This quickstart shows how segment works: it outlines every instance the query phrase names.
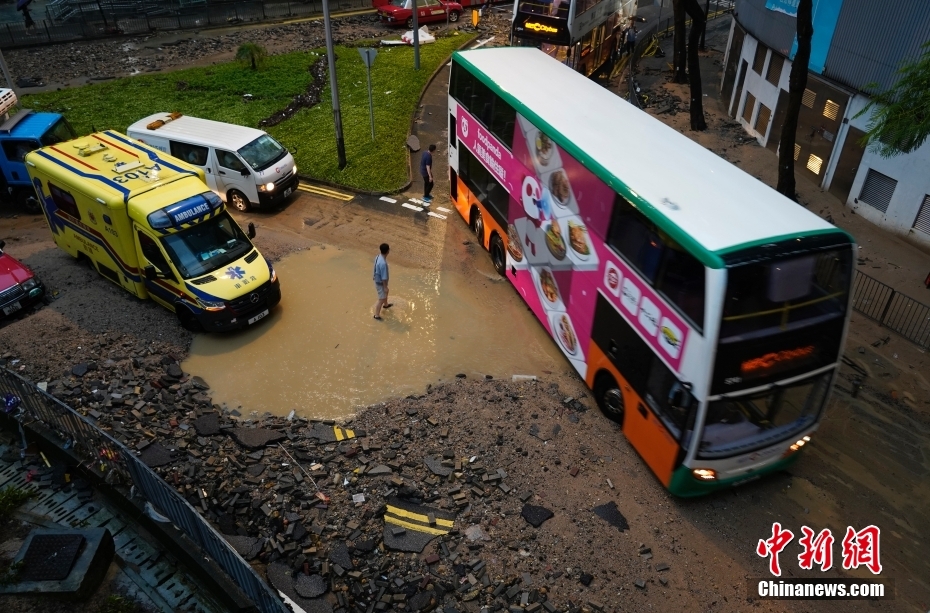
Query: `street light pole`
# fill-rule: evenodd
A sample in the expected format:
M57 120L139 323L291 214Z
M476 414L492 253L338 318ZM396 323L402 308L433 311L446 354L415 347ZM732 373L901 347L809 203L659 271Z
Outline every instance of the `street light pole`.
M341 118L335 61L329 4L329 0L322 1L324 15L325 37L330 80L338 159L338 166L340 170L347 165Z
M413 35L414 59L414 66L415 70L419 70L420 66L418 20L418 6L419 0L410 0L412 4Z
M707 22L709 19L709 10L710 0L706 0L705 9L705 22L704 27L702 31L700 43L699 47L701 51L705 51L705 40L706 36Z

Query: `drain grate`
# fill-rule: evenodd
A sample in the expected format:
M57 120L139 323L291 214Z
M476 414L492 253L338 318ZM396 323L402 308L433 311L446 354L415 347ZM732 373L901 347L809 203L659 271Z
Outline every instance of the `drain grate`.
M56 534L52 535L36 535L32 540L23 558L23 566L20 576L20 581L60 581L67 578L84 545L85 537L78 534Z

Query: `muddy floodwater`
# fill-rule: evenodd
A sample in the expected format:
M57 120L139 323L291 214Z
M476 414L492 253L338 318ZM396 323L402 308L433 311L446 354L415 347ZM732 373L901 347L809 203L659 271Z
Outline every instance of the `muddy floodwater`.
M372 280L373 256L331 247L318 247L294 253L275 265L282 283L282 301L265 322L234 335L197 335L183 369L204 378L211 385L214 402L242 408L245 416L254 411L285 415L295 409L296 415L315 418L334 418L349 415L357 408L378 402L392 396L423 392L427 384L465 374L469 377L511 378L513 374L541 375L571 368L549 337L508 283L476 273L468 276L453 272L405 268L390 262L390 298L395 306L382 312L383 322L372 319L376 296Z

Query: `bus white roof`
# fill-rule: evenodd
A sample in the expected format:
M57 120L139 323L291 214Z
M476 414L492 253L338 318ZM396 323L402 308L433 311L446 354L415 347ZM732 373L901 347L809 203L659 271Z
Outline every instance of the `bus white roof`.
M260 137L264 132L258 129L232 124L182 115L179 119L170 120L170 113L164 112L154 114L139 120L130 126L126 132L146 133L166 138L176 138L198 144L226 149L237 150ZM149 130L146 126L157 120L167 121L164 125L154 130Z
M578 159L615 188L621 183L709 251L717 252L774 238L836 230L833 226L750 175L589 79L534 48L509 47L471 50L457 53L458 57L491 79L499 90L519 101L518 110L545 131L547 123L558 143L560 135L572 143L589 159Z

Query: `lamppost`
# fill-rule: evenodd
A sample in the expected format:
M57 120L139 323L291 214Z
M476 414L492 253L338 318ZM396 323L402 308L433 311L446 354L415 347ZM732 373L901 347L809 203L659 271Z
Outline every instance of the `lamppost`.
M344 143L339 100L338 87L335 65L335 56L334 52L329 4L329 0L322 1L324 15L325 37L332 98L332 103L336 137L337 152L339 161L338 166L341 171L347 164Z

